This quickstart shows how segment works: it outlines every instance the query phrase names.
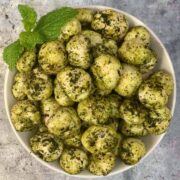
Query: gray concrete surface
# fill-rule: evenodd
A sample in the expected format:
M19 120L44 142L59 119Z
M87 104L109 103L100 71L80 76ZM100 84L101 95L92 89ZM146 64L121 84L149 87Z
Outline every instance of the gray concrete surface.
M0 0L0 59L2 59L2 50L7 44L15 40L22 27L20 24L20 17L17 10L17 5L20 3L28 3L38 10L40 15L59 6L76 5L106 5L121 9L136 16L147 24L160 38L165 45L169 52L176 72L177 82L177 100L176 109L170 129L160 144L153 152L153 153L137 166L121 174L103 179L108 180L180 180L180 100L180 21L180 0L31 0ZM27 153L17 140L11 129L6 116L3 99L3 85L6 66L0 60L0 180L57 180L64 179L71 180L76 178L63 175L57 173L44 167Z

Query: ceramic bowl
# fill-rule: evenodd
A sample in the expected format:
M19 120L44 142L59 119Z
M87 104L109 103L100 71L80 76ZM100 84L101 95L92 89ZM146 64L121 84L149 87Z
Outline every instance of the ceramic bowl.
M135 17L123 11L103 6L86 6L85 8L95 9L97 10L112 9L116 11L125 15L128 21L130 26L134 26L141 25L147 28L151 35L152 39L151 47L157 55L159 61L156 70L159 69L165 70L171 74L174 80L174 90L171 96L170 95L168 106L171 110L172 115L173 115L175 107L176 95L176 88L175 73L173 67L172 62L164 46L160 40L150 28L148 27L141 21ZM10 112L11 108L16 101L13 96L11 90L15 73L15 71L10 71L7 69L5 77L4 88L4 94L5 106L10 125L11 125L13 131L17 138L23 146L27 151L29 153L37 160L42 164L48 167L49 168L61 173L67 174L60 167L57 161L56 162L48 163L42 160L37 156L31 152L31 149L29 143L29 139L31 136L32 132L28 132L22 133L16 131L11 121ZM161 134L163 135L143 137L143 139L145 143L147 148L147 152L143 159L140 162L150 154L156 147L160 142L164 136L166 134ZM126 165L119 160L117 160L116 165L108 176L117 174L127 170L133 167L134 166L130 166ZM86 170L79 174L75 175L77 177L86 178L90 178L99 177L90 173Z

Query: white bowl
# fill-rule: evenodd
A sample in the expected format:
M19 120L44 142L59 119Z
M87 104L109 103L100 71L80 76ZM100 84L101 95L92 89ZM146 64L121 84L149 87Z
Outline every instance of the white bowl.
M108 7L102 6L86 6L85 8L97 9L101 10L106 9L112 9L125 15L127 19L129 22L130 26L141 25L147 28L149 31L151 35L152 39L152 48L158 56L159 62L156 69L162 69L168 72L173 76L174 82L174 90L169 100L168 106L171 110L172 115L173 115L175 106L176 98L176 87L175 74L171 60L164 46L157 36L155 35L153 31L142 22L135 17L123 11L116 9ZM11 107L15 104L16 101L13 96L11 90L14 74L15 76L15 71L10 71L7 69L5 77L4 88L4 94L5 106L8 118L12 128L17 138L23 146L27 151L29 153L42 164L60 173L62 173L67 174L60 168L58 163L56 162L48 163L42 160L37 156L31 152L31 149L29 143L29 139L32 133L31 132L21 133L17 132L14 127L11 121L10 112ZM143 139L145 143L147 148L147 152L143 159L149 155L161 141L165 134L161 134L163 135L143 137ZM129 166L124 164L118 160L117 161L116 166L114 167L112 171L108 176L117 174L129 169L130 168L134 166ZM90 178L99 177L91 174L86 170L77 175L74 175L77 177Z

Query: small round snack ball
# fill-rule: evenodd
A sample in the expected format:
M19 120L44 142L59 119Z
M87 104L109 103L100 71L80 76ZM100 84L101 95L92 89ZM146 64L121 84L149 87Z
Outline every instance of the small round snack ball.
M78 9L79 12L76 18L80 21L82 25L85 25L91 23L93 19L93 16L94 12L92 10L84 8L80 9Z
M106 153L92 154L92 155L90 159L89 165L88 166L88 170L93 174L99 176L103 176L101 175L105 176L110 173L114 166L115 166L115 162L116 158L114 154L110 152Z
M157 58L153 52L150 52L148 57L145 61L144 64L140 65L140 72L142 73L146 73L153 69L156 65L157 63Z
M152 79L163 86L163 88L166 92L168 96L172 93L174 85L172 76L169 74L163 71L160 71L156 72L149 78Z
M60 104L58 105L65 106L72 106L74 103L66 94L63 89L59 82L58 83L57 79L55 79L54 84L54 94L56 101Z
M120 76L121 68L121 64L119 60L115 57L110 55L105 55L105 54L96 58L93 65L91 66L91 70L93 74L95 82L96 85L98 89L103 90L113 90L116 86L119 80Z
M109 9L105 10L103 10L96 13L95 12L94 18L91 24L92 29L93 29L96 31L101 31L102 33L105 37L113 39L117 41L121 40L125 35L128 30L128 23L124 15Z
M55 40L57 41L52 41L44 43L41 47L39 51L38 60L39 63L43 70L48 74L56 74L63 68L67 65L68 61L67 62L67 57L65 52L65 48L62 42Z
M126 123L131 124L140 124L144 122L146 120L148 112L147 111L137 100L131 99L125 99L122 103L120 107L120 111L121 117Z
M134 65L122 64L122 70L119 81L115 89L116 92L120 95L126 97L130 97L134 95L137 91L139 87L142 82L142 76L140 72L137 67L133 66Z
M76 132L72 135L69 137L65 139L64 138L64 143L66 146L75 147L77 148L81 146L81 134L78 130L78 132Z
M93 57L95 58L103 54L108 54L113 56L117 56L118 48L116 41L115 41L111 39L109 39L103 38L103 42L99 44L98 44L94 47L92 49Z
M90 68L89 67L91 63L91 58L92 60L89 50L90 52L90 40L83 35L75 35L69 40L66 46L66 49L68 53L68 57L69 63L73 66L78 67L80 67L84 69Z
M142 44L141 41L134 39L130 40L132 41L124 41L121 46L118 50L119 56L123 62L130 64L136 65L140 65L145 64L148 59L149 59L151 54L152 54L150 49L149 49Z
M63 143L52 135L52 134L47 133L43 132L44 133L38 133L34 135L34 136L30 138L30 144L33 152L39 156L39 157L45 161L49 162L54 161L58 159L62 153L63 149Z
M55 135L60 137L60 138L64 139L68 137L76 132L80 129L81 123L80 125L80 120L75 110L71 107L60 107L57 112L53 115L52 115L50 119L49 118L46 124L48 128L49 132Z
M70 148L72 149L65 149L62 154L60 158L60 165L62 169L66 172L70 174L77 174L79 173L87 167L88 163L88 158L86 154L83 150L75 148Z
M71 37L80 33L81 31L81 23L75 18L69 22L64 26L61 28L61 30L60 34L58 38L59 40L68 41Z
M148 46L149 45L151 40L151 36L147 29L145 27L141 26L136 26L130 29L130 30L126 35L124 39L126 41L132 40L133 39L137 39L141 41L145 46Z
M87 129L82 135L81 141L85 149L91 153L102 153L111 152L115 151L116 148L119 140L119 137L115 130L111 127L109 126L105 126L105 125L103 126L92 126Z
M83 69L70 67L65 67L57 76L57 81L60 82L61 85L64 91L72 101L79 102L86 98L91 94L93 87L92 80L89 74L85 71Z
M120 131L121 131L123 135L128 136L144 136L148 135L148 131L146 130L143 123L141 124L130 124L123 122L121 125Z
M94 31L90 30L84 30L83 32L82 30L82 35L83 35L90 40L91 47L95 47L96 49L96 45L104 43L103 42L103 40L101 34L98 33Z
M53 90L53 86L52 81L48 75L43 72L40 68L34 68L32 72L30 78L28 80L27 95L29 100L39 101L42 100L49 98L52 94Z
M45 124L51 116L56 113L56 112L60 106L55 99L51 97L52 98L45 99L47 100L42 100L41 103L41 107L40 105L41 113Z
M19 100L23 100L26 99L27 89L27 75L24 73L16 73L15 77L14 78L14 83L12 87L12 91L13 95L15 98L15 99Z
M36 106L31 103L31 102L27 100L22 100L24 101L19 101L12 107L11 112L11 119L14 126L17 131L23 132L32 130L34 128L40 124L41 115Z
M168 96L166 91L161 84L158 83L152 80L146 80L141 84L138 92L138 96L141 103L146 107L150 109L157 109L162 107L166 105L168 101Z
M107 122L110 115L110 105L107 98L102 97L98 96L90 96L90 97L86 99L79 102L77 109L78 114L82 121L83 121L91 125L103 124Z
M119 109L122 102L122 98L118 95L114 94L112 94L108 96L107 97L110 104L110 118L120 118L121 116L120 117L120 113Z
M144 125L147 130L150 134L153 134L158 135L164 133L168 128L170 124L171 117L171 113L169 109L166 107L162 107L164 108L157 109L149 112L149 117L144 123Z
M141 158L145 155L146 149L145 145L140 139L134 138L126 138L128 139L124 139L121 145L120 152L120 157L123 162L128 165L133 165L140 161Z
M32 50L30 51L25 51L23 54L18 60L16 64L16 67L18 71L23 73L24 72L30 72L35 64L36 64L36 50Z

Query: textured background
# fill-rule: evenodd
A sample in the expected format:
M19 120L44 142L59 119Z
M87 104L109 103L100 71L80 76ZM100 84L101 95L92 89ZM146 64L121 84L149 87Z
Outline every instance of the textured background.
M102 5L111 6L125 11L137 17L149 26L160 38L165 45L169 52L176 72L177 82L177 100L176 109L171 127L165 137L157 148L153 152L153 153L137 166L119 175L103 178L106 180L154 180L180 180L180 122L179 118L180 114L180 92L179 94L180 88L180 0L31 0L0 0L0 59L2 59L2 51L5 46L17 38L18 33L21 31L20 17L17 10L17 5L20 3L28 3L36 8L36 9L40 15L61 5ZM76 178L59 174L43 166L29 155L18 142L9 125L4 108L3 95L3 86L5 70L6 68L2 61L0 61L0 180L53 180L66 179L71 180Z

